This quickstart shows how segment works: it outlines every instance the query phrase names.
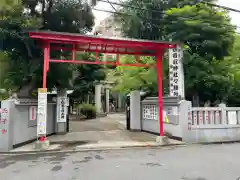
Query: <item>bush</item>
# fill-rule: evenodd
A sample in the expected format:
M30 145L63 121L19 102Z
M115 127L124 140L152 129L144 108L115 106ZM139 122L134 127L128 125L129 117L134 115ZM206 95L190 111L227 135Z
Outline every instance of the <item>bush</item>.
M84 117L85 115L87 119L91 119L96 118L96 110L95 106L94 106L91 104L81 104L80 107L80 111L82 115L83 113Z

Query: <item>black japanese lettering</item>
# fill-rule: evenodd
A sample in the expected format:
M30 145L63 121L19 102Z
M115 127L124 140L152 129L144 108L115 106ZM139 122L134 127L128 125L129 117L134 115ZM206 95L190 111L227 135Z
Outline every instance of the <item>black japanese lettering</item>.
M178 86L176 85L173 86L174 90L178 90Z
M174 96L178 96L178 92L174 92Z
M178 60L176 59L174 59L173 62L174 65L177 65L178 64Z
M173 82L177 84L178 83L178 79L176 78L172 80L174 81Z
M177 58L177 53L173 53L173 58Z
M173 77L178 77L178 73L176 72L174 72L173 75Z
M178 66L173 66L173 70L176 71L178 70Z

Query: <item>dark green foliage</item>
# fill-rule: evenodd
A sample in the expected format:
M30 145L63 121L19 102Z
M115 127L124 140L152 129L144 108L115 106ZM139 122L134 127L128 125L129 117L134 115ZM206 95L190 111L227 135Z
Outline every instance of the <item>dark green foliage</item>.
M79 108L81 109L80 111L82 115L86 116L86 119L91 119L96 118L96 110L95 106L94 106L91 104L83 104L79 105Z
M94 18L91 9L88 4L81 0L45 0L47 1L39 0L23 0L22 3L14 3L8 0L9 1L1 2L6 8L0 9L1 16L0 21L0 50L6 54L8 58L6 75L2 81L1 86L5 88L17 90L30 83L34 85L33 90L42 86L43 56L42 49L38 48L36 43L28 37L28 31L43 30L47 30L63 32L78 33L86 33L92 30L94 23ZM50 89L55 87L60 88L71 88L72 72L77 67L69 64L62 64L52 63L50 65L50 69L47 80L47 87ZM81 66L76 69L85 73L88 71L95 72L96 67L90 66ZM60 53L52 50L51 57L60 57ZM69 54L61 54L62 58L68 59Z
M171 0L166 3L164 1L150 0L152 1L142 0L137 1L133 0L129 0L124 3L129 6L133 6L138 8L124 7L118 11L132 15L126 16L115 15L116 22L122 24L122 30L124 35L128 37L156 40L172 40L177 42L181 42L185 44L184 61L185 83L185 93L188 100L192 100L196 97L198 97L202 106L206 101L210 101L213 105L215 101L224 101L233 103L234 99L232 95L239 87L234 77L238 77L232 67L231 63L237 63L235 56L232 52L236 28L230 23L230 19L228 13L218 8L211 7L196 1L188 0ZM139 72L126 74L117 77L124 80L132 78L132 82L126 83L119 83L120 89L128 92L133 88L145 90L156 94L157 89L156 78L156 74L154 72L146 84L142 79L143 72L140 69ZM163 64L165 77L163 82L165 93L168 88L168 71L167 64ZM233 54L235 61L230 61L230 58L224 58ZM136 72L133 67L130 71ZM144 74L145 78L149 76ZM145 11L140 9L148 9ZM209 2L214 2L210 0Z

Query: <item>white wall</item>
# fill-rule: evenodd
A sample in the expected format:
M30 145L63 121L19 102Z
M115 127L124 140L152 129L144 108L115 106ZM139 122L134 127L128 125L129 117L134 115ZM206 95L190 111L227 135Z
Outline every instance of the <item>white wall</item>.
M32 140L37 137L37 126L29 126L29 105L16 105L12 113L13 113L13 116L11 120L13 121L13 145L20 144L18 143L23 143L27 141ZM47 134L51 134L55 132L55 123L56 119L55 115L56 111L56 104L48 104L47 115Z

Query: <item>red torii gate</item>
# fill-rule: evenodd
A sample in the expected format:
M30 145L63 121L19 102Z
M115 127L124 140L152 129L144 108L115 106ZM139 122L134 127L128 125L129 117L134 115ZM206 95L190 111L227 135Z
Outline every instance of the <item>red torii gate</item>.
M40 31L36 32L30 32L29 34L30 38L35 39L41 42L44 50L43 82L43 88L47 88L47 73L49 70L49 62L62 63L85 64L111 65L120 66L150 67L154 66L149 64L144 64L139 61L139 56L151 56L156 57L156 63L158 83L158 92L159 118L160 136L164 136L163 123L163 115L162 92L162 57L166 49L172 48L176 48L177 45L169 42L154 41L131 39L125 39L104 37L83 35L80 34L64 33L48 31ZM50 50L52 49L59 50L63 51L63 50L72 52L72 59L68 60L56 59L50 59ZM96 61L76 60L76 51L96 52ZM119 54L126 55L136 55L136 63L130 64L122 64L119 60ZM100 61L98 57L99 53L117 54L116 62L108 62Z

